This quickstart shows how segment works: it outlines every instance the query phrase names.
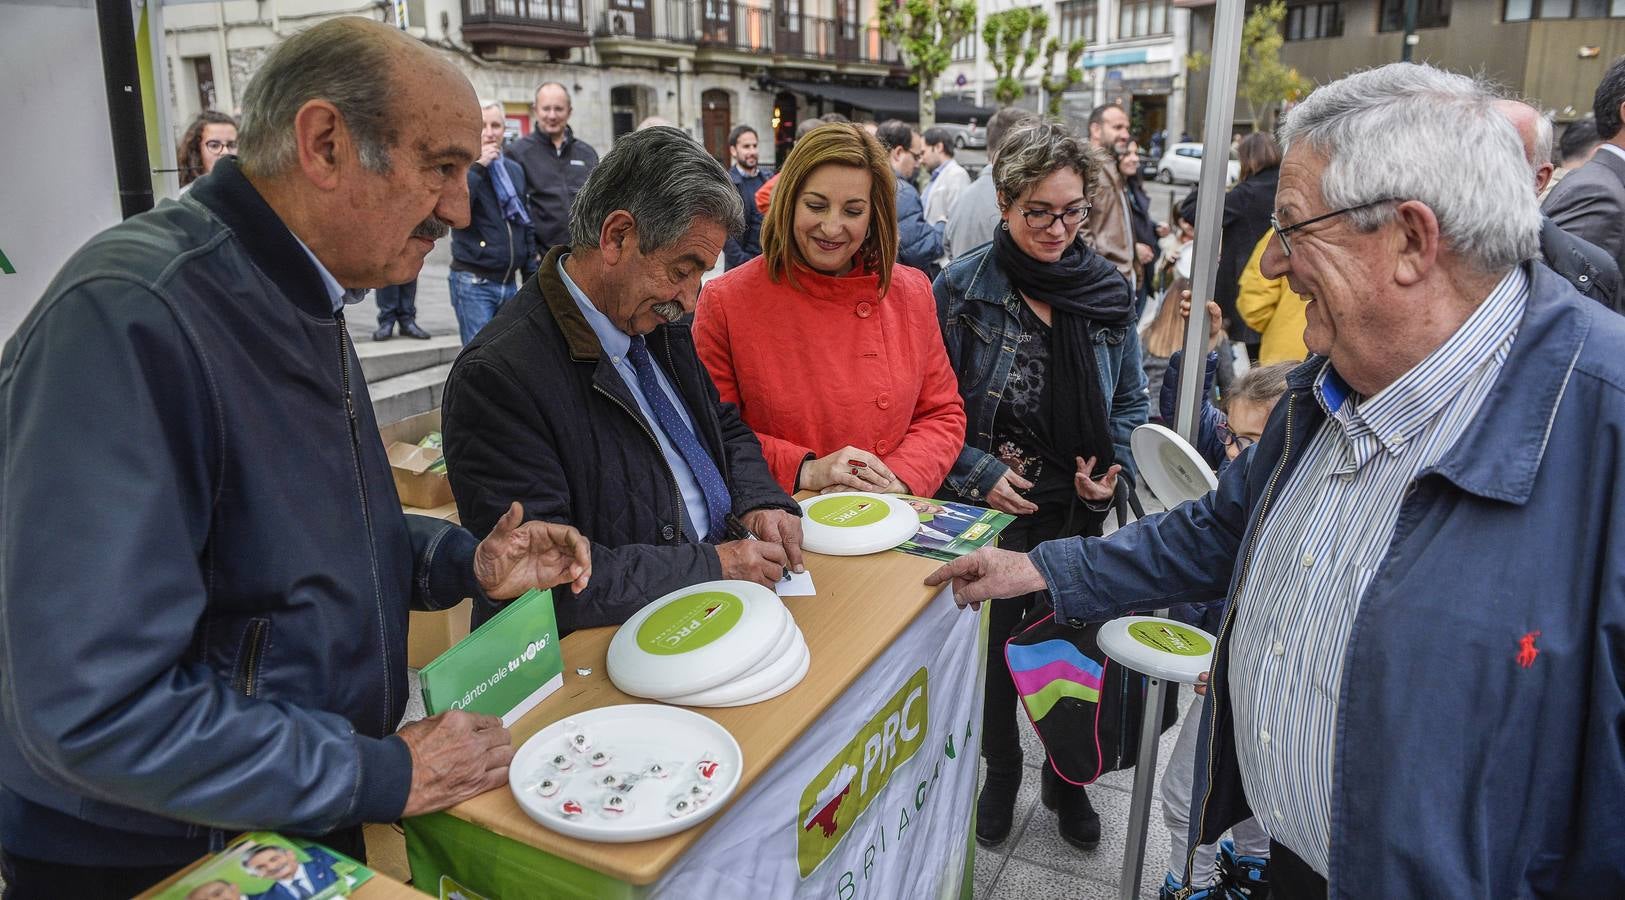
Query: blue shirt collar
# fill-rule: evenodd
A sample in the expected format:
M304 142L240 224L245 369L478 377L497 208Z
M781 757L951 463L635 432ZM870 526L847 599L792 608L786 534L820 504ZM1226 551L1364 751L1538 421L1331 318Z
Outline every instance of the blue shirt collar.
M625 356L630 346L631 337L616 326L609 317L600 311L570 277L564 264L570 254L560 254L557 265L558 272L562 281L604 349L617 364Z
M338 314L345 306L360 302L365 296L366 290L348 290L343 287L304 242L290 229L289 233L309 257L327 290L334 314Z

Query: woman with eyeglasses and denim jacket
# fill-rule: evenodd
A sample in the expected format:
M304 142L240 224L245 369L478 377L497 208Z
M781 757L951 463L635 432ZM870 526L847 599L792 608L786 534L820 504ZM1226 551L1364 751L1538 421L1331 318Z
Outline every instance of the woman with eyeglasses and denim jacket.
M992 242L954 261L934 283L939 320L967 413L967 437L941 495L1006 511L1019 517L1000 535L1003 548L1025 550L1047 539L1099 533L1116 491L1132 489L1131 431L1146 421L1149 402L1141 361L1134 303L1127 280L1078 237L1108 160L1063 125L1034 121L1013 129L1002 142L992 174L1002 218ZM989 769L977 812L977 839L986 846L998 845L1009 835L1023 760L1016 728L1016 692L1003 655L1004 643L1029 608L1049 600L1038 593L992 605L982 748ZM1099 842L1100 823L1083 788L1063 782L1046 765L1044 796L1059 812L1061 837L1086 850Z

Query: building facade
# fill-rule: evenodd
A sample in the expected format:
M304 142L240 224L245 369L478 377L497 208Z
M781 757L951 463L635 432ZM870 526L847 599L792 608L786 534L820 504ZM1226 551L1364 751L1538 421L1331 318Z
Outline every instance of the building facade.
M1186 128L1185 59L1189 13L1169 0L1044 0L1040 4L1015 0L979 0L977 25L973 33L954 47L953 62L938 83L940 92L959 95L979 106L994 106L994 88L997 77L980 32L988 15L1019 6L1040 8L1050 16L1050 33L1065 45L1080 37L1087 42L1082 64L1085 80L1063 95L1062 112L1066 119L1081 128L1092 108L1104 102L1119 102L1130 114L1132 130L1143 147L1149 145L1152 134L1165 129L1175 139ZM1039 60L1027 74L1026 94L1018 104L1034 109L1045 106L1038 81L1045 60Z
M759 132L764 162L775 161L802 116L838 111L861 121L915 108L896 50L881 38L875 22L875 0L398 0L394 3L349 3L337 0L165 0L162 11L173 118L177 132L203 108L237 111L243 90L271 46L299 30L334 16L355 15L392 20L459 65L483 100L503 103L513 135L530 131L533 94L540 83L557 80L572 92L574 133L603 152L645 118L657 116L691 133L720 159L727 159L726 136L734 125L749 124Z
M1625 52L1625 0L1420 0L1413 60L1460 72L1480 72L1552 114L1559 123L1585 116L1591 109L1595 88L1611 62ZM1288 0L1281 59L1315 83L1325 83L1359 70L1402 59L1404 0ZM1206 52L1212 47L1214 0L1176 0L1191 9L1190 50ZM1189 75L1192 132L1199 131L1206 110L1207 72L1199 69ZM1249 130L1245 102L1239 102L1236 130Z

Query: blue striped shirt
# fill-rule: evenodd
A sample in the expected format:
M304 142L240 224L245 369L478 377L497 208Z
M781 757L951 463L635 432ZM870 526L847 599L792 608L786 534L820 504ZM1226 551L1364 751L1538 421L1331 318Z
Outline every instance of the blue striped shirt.
M1461 436L1493 386L1515 338L1528 296L1527 276L1515 267L1443 345L1382 391L1367 399L1355 394L1327 364L1315 384L1315 396L1329 416L1309 442L1258 534L1254 565L1237 600L1228 674L1240 770L1250 806L1272 838L1291 849L1320 874L1328 874L1335 731L1345 651L1361 598L1387 552L1406 490L1418 473L1436 464Z

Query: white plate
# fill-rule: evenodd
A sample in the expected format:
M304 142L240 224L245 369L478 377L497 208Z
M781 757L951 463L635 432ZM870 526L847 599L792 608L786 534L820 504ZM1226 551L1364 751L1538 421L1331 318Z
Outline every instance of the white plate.
M891 549L907 541L915 535L920 525L918 513L904 501L896 496L862 492L841 492L812 497L800 502L803 513L803 549L830 555L863 555Z
M1098 644L1106 655L1133 671L1170 681L1195 684L1200 674L1209 670L1215 641L1213 636L1202 630L1167 619L1148 616L1127 616L1105 623L1098 635Z
M709 707L724 706L760 695L787 682L798 669L804 669L808 663L809 652L803 636L797 627L791 649L777 656L770 665L754 673L705 691L677 697L663 698L664 702L682 706Z
M713 581L688 587L661 597L634 614L613 636L607 655L607 672L617 688L630 695L655 698L692 694L724 684L748 672L764 659L780 638L791 615L772 589L744 581Z
M736 741L726 729L704 716L685 709L653 704L626 704L590 710L548 725L523 744L510 764L510 787L520 807L537 822L562 834L598 842L621 843L648 840L674 834L707 819L727 803L739 784L744 757ZM612 820L598 813L608 792L594 783L597 776L640 768L650 762L659 762L671 771L666 778L643 777L624 795L631 807ZM704 757L719 763L710 798L689 814L674 818L668 810L669 799L698 778L691 766ZM594 769L587 761L589 754L568 750L566 734L578 728L592 737L592 751L607 749L611 755L609 764ZM572 820L558 813L566 798L577 800L585 810ZM535 787L549 776L559 782L559 792L544 798ZM561 753L572 761L571 770L560 773L550 764L553 757Z
M751 705L773 699L789 691L802 681L810 668L810 652L803 659L795 672L782 683L760 694L727 704L717 704L718 707L738 707Z
M1218 488L1217 478L1207 463L1193 447L1175 432L1161 425L1146 423L1135 428L1131 435L1131 449L1141 477L1165 507L1171 508L1187 501L1200 498Z

